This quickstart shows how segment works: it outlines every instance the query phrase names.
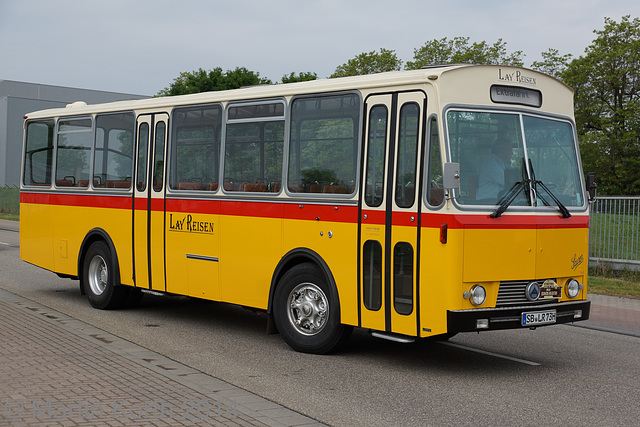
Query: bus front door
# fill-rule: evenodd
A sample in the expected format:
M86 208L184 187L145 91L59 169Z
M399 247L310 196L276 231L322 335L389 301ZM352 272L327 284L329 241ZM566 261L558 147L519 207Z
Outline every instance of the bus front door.
M164 163L168 124L169 116L164 113L140 115L137 120L137 146L133 218L133 261L135 286L153 290L166 291L165 271L164 230Z
M364 165L361 201L359 250L360 254L359 292L360 298L360 327L407 335L419 335L419 255L421 174L422 152L424 145L424 116L426 96L423 92L399 92L369 96L366 100L366 128Z

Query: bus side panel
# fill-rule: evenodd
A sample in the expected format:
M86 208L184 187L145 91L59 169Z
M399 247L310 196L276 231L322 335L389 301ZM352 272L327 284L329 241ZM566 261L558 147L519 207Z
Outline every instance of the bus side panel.
M269 289L273 272L282 256L282 223L281 214L277 214L282 208L277 205L264 206L266 211L271 211L276 218L242 216L234 215L220 215L220 268L221 300L227 302L266 310L268 305Z
M201 254L201 239L197 239L194 243L192 235L182 230L184 219L187 215L180 212L167 212L167 225L168 229L166 233L166 269L167 291L173 293L181 295L189 295L189 283L187 260L187 253ZM200 295L190 295L207 299L207 293L204 292Z
M331 211L327 209L314 210L314 206L308 205L303 208L299 208L297 204L293 209L307 209L313 220L297 220L293 219L285 220L284 231L284 253L296 248L308 248L317 253L327 264L335 281L340 301L341 313L341 323L356 326L358 321L357 276L357 247L357 209L354 209L353 222L331 222L331 217L345 219L349 218L338 210ZM339 209L349 210L349 208L340 207Z
M204 212L217 212L219 208L219 201L208 201L197 204L184 201L168 200L168 208L165 220L166 252L166 271L167 291L173 293L211 300L220 300L219 271L219 247L220 225L218 215ZM199 210L195 206L205 206Z
M91 210L89 207L64 205L56 205L53 209L53 220L54 224L53 239L54 271L59 273L78 276L82 273L78 271L78 256L81 244L89 230L89 218ZM78 199L83 196L77 196Z
M21 196L20 211L20 255L22 260L48 270L54 270L53 249L53 206L48 203L49 195L45 194L27 194L23 193Z
M447 235L447 243L440 243L440 228L428 227L423 227L421 233L420 291L420 336L424 337L447 333L447 309L459 309L464 301L462 297L462 278L463 230L458 228L449 228Z
M164 248L165 242L165 229L164 225L165 217L162 206L159 210L153 209L151 213L150 238L151 263L152 285L152 289L157 291L166 292L165 267L165 252ZM162 201L162 199L152 199L152 206L156 200Z

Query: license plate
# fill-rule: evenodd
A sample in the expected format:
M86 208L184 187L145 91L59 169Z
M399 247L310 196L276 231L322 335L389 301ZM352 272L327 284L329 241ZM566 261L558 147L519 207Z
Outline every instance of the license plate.
M556 323L556 310L545 310L547 311L530 312L522 313L522 326L531 326L547 324Z

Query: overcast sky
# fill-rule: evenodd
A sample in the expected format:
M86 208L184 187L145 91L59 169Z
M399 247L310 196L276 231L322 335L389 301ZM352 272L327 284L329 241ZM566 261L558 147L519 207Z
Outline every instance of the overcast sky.
M619 21L622 16L640 17L640 1L636 0L366 0L224 0L129 0L0 0L0 80L12 80L147 95L151 95L168 86L183 71L220 67L224 70L245 67L277 82L285 74L306 71L317 73L320 78L328 77L340 65L359 54L382 48L393 50L404 63L412 60L415 49L436 38L470 37L472 42L485 41L492 44L502 37L509 52L523 50L527 67L550 47L579 57L595 37L593 30L603 28L605 16Z

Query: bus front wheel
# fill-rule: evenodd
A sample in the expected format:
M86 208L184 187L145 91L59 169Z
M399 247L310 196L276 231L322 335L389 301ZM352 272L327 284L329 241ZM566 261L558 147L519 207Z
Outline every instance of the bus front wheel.
M274 319L278 330L287 344L294 349L301 352L320 354L328 353L339 348L349 336L353 328L339 323L339 306L338 302L331 292L324 276L314 264L304 263L292 268L284 274L275 292L274 301Z
M92 244L87 251L85 257L83 265L83 273L82 277L84 289L90 303L94 308L103 309L113 309L121 307L126 300L130 290L129 287L120 286L116 282L114 262L110 251L106 243L99 241Z

